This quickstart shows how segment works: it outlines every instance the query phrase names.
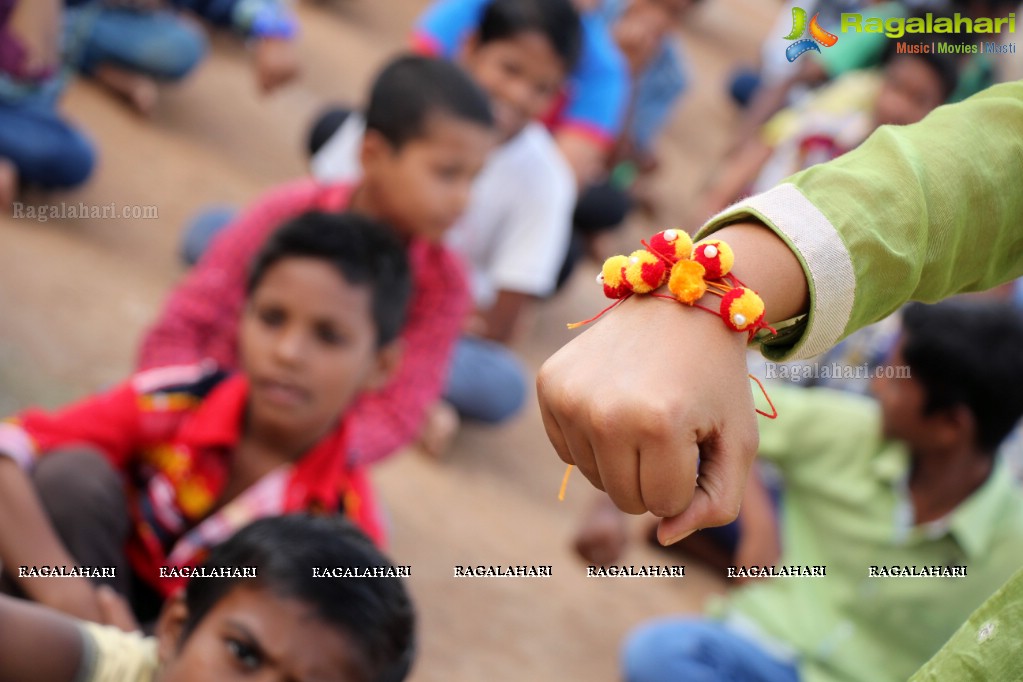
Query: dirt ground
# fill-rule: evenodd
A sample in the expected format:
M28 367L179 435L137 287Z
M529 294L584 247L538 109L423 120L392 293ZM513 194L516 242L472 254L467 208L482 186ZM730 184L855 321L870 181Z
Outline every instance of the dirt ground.
M210 58L187 83L165 89L155 118L144 121L88 83L74 83L63 103L64 111L95 139L101 159L93 180L80 192L31 198L38 203L157 207L158 218L40 221L0 217L0 408L3 415L32 404L55 406L123 378L130 371L140 331L155 315L164 295L182 272L175 253L185 219L209 204L242 204L268 186L305 173L301 142L310 118L328 101L357 102L376 68L402 46L410 24L427 0L309 0L298 4L304 28L301 50L306 65L302 81L267 99L258 96L243 46L219 37ZM412 565L411 587L420 611L420 654L413 681L617 680L617 650L624 634L642 620L663 614L698 610L709 595L723 591L724 582L691 564L684 579L586 579L584 563L570 551L571 530L594 495L580 475L571 479L566 503L555 500L563 468L546 439L534 404L514 423L502 429L465 428L449 460L438 465L413 452L391 458L374 475L394 526L391 553L397 563ZM777 4L760 0L707 0L693 12L681 37L690 63L691 88L663 140L664 168L656 188L660 204L658 219L634 218L624 239L630 251L639 236L670 226L692 227L688 211L704 179L720 157L737 118L723 87L725 76L736 64L753 60ZM604 304L593 282L596 265L582 267L566 292L539 307L518 349L533 369L570 337L563 323L587 317ZM553 564L551 579L456 580L452 566L468 564ZM625 564L679 562L638 542L624 560Z

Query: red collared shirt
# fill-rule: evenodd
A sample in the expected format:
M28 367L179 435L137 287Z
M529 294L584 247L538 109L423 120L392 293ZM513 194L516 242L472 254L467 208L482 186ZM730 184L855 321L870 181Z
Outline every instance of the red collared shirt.
M348 467L344 422L324 437L298 461L275 469L230 501L217 506L228 483L231 462L241 438L249 385L242 375L229 376L210 363L145 371L117 387L51 414L38 410L27 411L0 426L0 450L28 468L34 459L62 446L85 445L97 448L124 477L133 525L126 552L137 575L164 595L171 593L182 581L159 579L160 567L197 565L210 548L256 518L300 511L332 513L342 510L379 544L384 538L369 482L361 467Z
M139 365L143 368L193 363L209 358L224 368L238 367L237 329L244 303L248 267L269 235L282 223L308 210L341 211L348 205L354 188L346 184L320 185L309 179L286 184L266 194L218 236L207 253L170 296L159 319L144 338ZM414 441L419 435L427 411L442 395L451 354L470 308L470 295L460 260L444 246L413 239L408 248L413 280L413 293L403 334L403 359L389 384L381 390L361 397L349 412L353 457L364 464L378 460Z

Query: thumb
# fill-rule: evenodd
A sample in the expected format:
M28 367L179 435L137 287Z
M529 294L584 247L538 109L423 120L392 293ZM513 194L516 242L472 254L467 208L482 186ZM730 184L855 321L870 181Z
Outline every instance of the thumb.
M697 486L690 504L683 512L675 516L663 518L658 525L657 533L658 541L665 546L673 544L702 528L721 526L732 522L737 518L745 490L748 474L756 449L756 439L752 447L702 448Z

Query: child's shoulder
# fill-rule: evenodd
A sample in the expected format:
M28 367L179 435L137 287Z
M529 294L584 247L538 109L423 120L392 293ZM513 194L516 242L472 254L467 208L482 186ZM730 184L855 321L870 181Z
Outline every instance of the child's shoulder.
M495 154L488 163L487 174L483 177L508 189L513 188L515 197L521 198L523 185L538 191L574 192L575 180L571 169L547 128L536 122L532 122Z
M280 212L289 213L300 213L308 210L339 211L347 208L355 183L342 181L322 182L310 177L304 177L272 187L260 195L253 203L251 210L258 213L276 215Z
M196 399L203 399L231 373L215 363L207 360L200 363L162 367L139 372L131 378L130 383L135 392L141 396L171 395L178 394Z

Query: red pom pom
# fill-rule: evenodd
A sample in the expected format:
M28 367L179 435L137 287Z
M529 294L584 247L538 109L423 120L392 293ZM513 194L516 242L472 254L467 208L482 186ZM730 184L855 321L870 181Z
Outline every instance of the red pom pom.
M649 250L653 253L658 254L668 259L673 263L683 259L688 259L692 251L692 241L690 237L685 231L672 229L657 233L650 239Z
M719 279L730 271L734 263L734 254L728 244L719 240L708 240L699 244L694 248L692 259L702 264L706 271L706 278L710 280Z

